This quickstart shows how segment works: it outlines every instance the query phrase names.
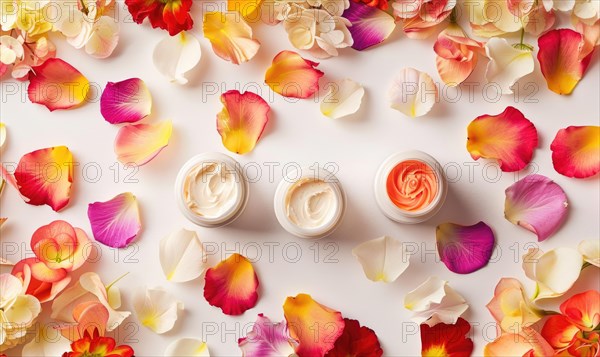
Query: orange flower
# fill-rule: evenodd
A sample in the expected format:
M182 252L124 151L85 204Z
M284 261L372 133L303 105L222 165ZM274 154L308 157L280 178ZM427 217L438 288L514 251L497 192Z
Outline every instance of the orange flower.
M440 33L434 45L434 50L437 54L436 61L437 70L441 78L444 83L454 86L459 84L466 80L473 71L477 63L478 53L482 48L482 43L468 38L460 27L455 24L450 24L447 28Z
M83 230L72 226L64 221L58 220L37 229L34 233L31 240L31 247L34 253L39 260L46 264L47 267L54 270L59 269L63 269L70 271L77 269L86 261L90 253L89 247L85 247L89 243L89 239Z
M101 337L96 333L92 338L88 333L82 338L73 342L71 346L72 351L65 352L62 357L87 357L91 356L96 357L134 357L134 352L130 346L122 345L117 346L115 340L110 337Z

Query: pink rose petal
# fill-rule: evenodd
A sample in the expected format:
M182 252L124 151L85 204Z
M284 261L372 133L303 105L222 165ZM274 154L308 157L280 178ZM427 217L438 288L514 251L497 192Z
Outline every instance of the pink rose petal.
M260 313L257 319L247 336L239 339L238 344L241 350L243 356L258 356L269 357L286 356L294 354L294 349L298 343L289 336L287 325L285 321L276 323L273 322L267 317Z
M564 221L567 214L567 198L560 186L545 176L534 174L525 177L506 189L505 212L505 218L512 223L521 226L534 233L538 236L538 241L543 241L556 232Z
M490 227L483 222L470 226L463 226L451 223L443 223L437 227L436 232L437 248L441 259L450 271L460 274L467 274L478 270L487 265L494 249L495 239L493 232Z
M110 200L105 202L97 202L89 204L88 209L88 215L92 228L93 235L97 241L107 246L115 248L120 248L127 247L130 243L138 234L141 228L141 223L139 214L139 210L136 198L133 194L127 192L118 195Z
M100 107L101 113L107 122L112 124L133 123L138 121L150 114L152 105L152 97L145 83L140 78L133 78L118 82L108 82L106 87L102 94L100 101Z

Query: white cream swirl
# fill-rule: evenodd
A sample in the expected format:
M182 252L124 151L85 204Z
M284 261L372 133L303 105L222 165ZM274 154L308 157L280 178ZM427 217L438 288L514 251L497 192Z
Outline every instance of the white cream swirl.
M294 183L288 190L285 199L285 207L287 216L292 223L302 228L315 228L323 226L331 221L335 213L339 203L331 185L322 180L311 178L304 178Z
M211 162L203 162L192 168L186 175L183 187L183 194L186 206L194 213L199 216L210 218L217 218L221 216L234 206L240 194L240 183L237 178L236 171L227 167L225 163Z

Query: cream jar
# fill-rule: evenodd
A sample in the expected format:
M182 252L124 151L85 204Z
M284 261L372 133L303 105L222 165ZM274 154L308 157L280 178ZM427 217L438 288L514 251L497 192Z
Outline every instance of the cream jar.
M290 172L288 177L284 177L278 186L274 198L274 207L276 216L281 226L288 232L301 238L316 239L325 237L332 233L340 224L346 208L346 198L342 187L335 175L323 168L305 167L297 171ZM294 180L287 178L294 176Z
M398 222L411 224L423 222L434 216L443 205L447 192L447 181L439 162L429 155L423 152L414 150L395 154L387 158L380 167L376 175L374 187L376 201L382 212L390 219Z
M227 225L239 217L244 210L249 196L249 185L238 162L229 156L221 153L211 152L197 155L186 162L179 171L175 184L175 195L179 208L186 218L195 224L206 227L217 227Z

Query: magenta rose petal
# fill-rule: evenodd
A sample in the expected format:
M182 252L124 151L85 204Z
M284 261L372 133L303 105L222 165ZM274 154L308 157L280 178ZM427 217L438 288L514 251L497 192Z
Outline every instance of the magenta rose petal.
M547 177L541 175L533 174L525 177L506 189L505 212L505 218L512 223L520 226L536 234L539 241L543 241L556 232L560 227L566 218L568 205L566 195L560 186Z
M122 248L127 247L130 243L138 234L141 228L141 224L137 199L133 194L127 192L118 195L106 202L97 202L89 204L88 209L88 216L91 224L93 235L97 241L107 246L114 248Z
M103 92L100 101L100 105L101 113L105 120L111 124L134 123L142 119L150 114L152 105L152 97L144 81L138 78L132 78L115 83L109 81Z
M471 226L463 226L451 223L444 223L439 225L436 230L437 249L442 261L450 271L460 274L467 274L478 270L487 265L491 257L495 243L495 238L492 229L487 225L483 221Z
M370 47L378 44L386 40L393 31L396 25L393 17L384 11L374 7L355 1L350 1L350 7L344 11L342 16L351 22L352 26L348 27L354 41L352 47L356 50L361 51Z

